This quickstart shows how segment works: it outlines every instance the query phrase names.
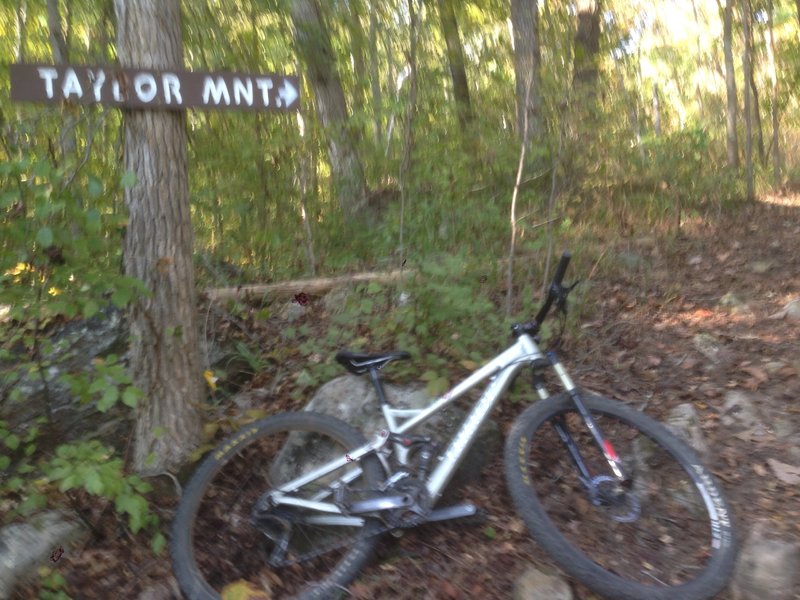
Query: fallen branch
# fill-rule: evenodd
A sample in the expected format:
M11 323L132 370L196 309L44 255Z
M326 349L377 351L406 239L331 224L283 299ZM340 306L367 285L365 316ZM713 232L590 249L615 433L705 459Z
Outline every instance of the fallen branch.
M237 287L208 289L205 293L209 300L216 301L236 299L241 300L259 300L263 302L290 298L297 294L302 293L311 296L318 296L339 285L363 282L370 282L387 283L403 279L415 274L416 270L406 269L401 269L388 272L360 273L335 277L330 277L291 281L272 284L260 284L242 285Z

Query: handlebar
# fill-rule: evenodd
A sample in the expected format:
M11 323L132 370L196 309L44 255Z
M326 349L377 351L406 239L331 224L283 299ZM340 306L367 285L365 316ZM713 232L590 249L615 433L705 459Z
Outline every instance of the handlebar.
M565 251L562 255L558 264L556 270L551 287L556 286L560 286L562 282L567 268L571 259L571 254L569 251Z
M512 335L517 336L523 333L536 334L539 330L541 324L547 316L554 302L558 308L564 309L567 295L573 286L565 288L562 284L566 271L571 259L571 252L565 251L562 255L557 266L553 279L547 291L547 295L543 304L532 322L526 323L520 323L512 325Z

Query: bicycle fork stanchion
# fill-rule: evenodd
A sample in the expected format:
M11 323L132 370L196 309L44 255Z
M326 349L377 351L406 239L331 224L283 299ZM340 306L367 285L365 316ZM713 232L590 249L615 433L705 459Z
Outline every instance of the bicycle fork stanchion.
M601 450L616 478L622 483L629 481L629 477L623 471L621 462L611 442L603 437L594 419L586 408L581 399L579 390L566 371L554 352L550 351L546 355L566 390L570 395L578 411ZM561 438L566 444L573 458L581 471L582 475L586 476L588 472L580 457L580 453L568 432L559 424L555 424L556 430ZM591 482L591 476L588 481Z

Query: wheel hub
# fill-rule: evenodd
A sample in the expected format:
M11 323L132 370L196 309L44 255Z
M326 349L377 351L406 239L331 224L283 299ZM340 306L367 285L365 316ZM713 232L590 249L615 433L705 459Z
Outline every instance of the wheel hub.
M593 477L589 484L589 492L592 503L597 506L606 508L609 515L613 520L620 522L631 522L637 520L641 512L640 502L631 489L625 489L615 478L605 475Z

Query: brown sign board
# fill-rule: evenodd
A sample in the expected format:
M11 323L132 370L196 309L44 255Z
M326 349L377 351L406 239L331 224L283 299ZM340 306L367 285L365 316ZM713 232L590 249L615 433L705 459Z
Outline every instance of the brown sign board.
M295 111L299 109L299 82L296 76L223 72L194 72L171 70L132 69L115 67L95 67L63 65L15 64L10 67L12 100L51 103L101 104L126 108L176 110L194 108L263 111Z

